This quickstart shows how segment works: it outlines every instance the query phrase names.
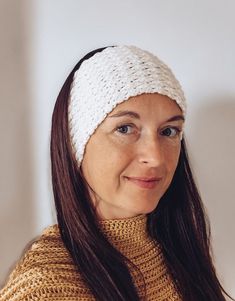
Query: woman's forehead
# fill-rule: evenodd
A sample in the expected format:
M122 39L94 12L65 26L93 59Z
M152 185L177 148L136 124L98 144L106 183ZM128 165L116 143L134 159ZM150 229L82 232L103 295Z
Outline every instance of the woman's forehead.
M156 93L145 93L137 96L131 97L127 100L117 105L108 115L109 116L116 116L120 115L121 117L122 112L128 110L133 110L141 114L141 112L146 111L146 110L151 112L152 110L156 111L160 110L163 113L175 113L173 112L180 114L182 111L175 101L171 99L167 96Z

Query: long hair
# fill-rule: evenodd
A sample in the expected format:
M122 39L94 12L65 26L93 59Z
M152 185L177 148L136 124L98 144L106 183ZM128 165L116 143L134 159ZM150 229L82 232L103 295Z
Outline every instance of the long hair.
M134 284L128 266L133 264L117 250L112 245L99 229L97 215L89 194L87 184L77 164L71 144L68 122L68 108L70 88L73 78L74 72L78 70L83 61L106 48L100 48L89 53L79 61L67 78L57 98L52 118L51 143L50 149L51 153L52 182L59 229L64 244L70 254L79 273L96 300L105 301L113 300L118 301L136 301L141 299ZM150 237L160 243L167 267L177 288L179 293L184 301L225 301L224 293L229 296L224 290L219 281L211 258L210 231L208 219L204 210L198 190L194 181L187 154L184 137L181 142L181 151L177 167L171 184L159 202L155 210L147 215L147 227Z

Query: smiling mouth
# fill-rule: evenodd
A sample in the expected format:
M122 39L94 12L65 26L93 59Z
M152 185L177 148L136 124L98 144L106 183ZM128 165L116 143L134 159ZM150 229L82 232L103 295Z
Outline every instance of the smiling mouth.
M155 188L159 183L161 180L161 178L141 178L129 177L125 177L129 182L134 184L142 188L151 189Z

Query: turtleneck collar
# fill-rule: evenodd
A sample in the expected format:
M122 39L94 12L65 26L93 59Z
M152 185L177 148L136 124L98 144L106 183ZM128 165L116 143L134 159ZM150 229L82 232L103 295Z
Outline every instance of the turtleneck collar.
M146 227L147 217L145 214L141 214L133 217L128 218L118 219L101 220L100 223L101 229L109 236L115 237L123 239L127 239L133 237L133 235L146 235Z
M153 243L147 231L147 215L142 214L137 216L129 218L119 219L101 220L99 223L102 231L113 245L126 256L130 258L143 251L143 249L149 248ZM158 254L160 251L159 246L156 245L158 250Z
M140 239L146 238L147 234L146 225L147 220L147 216L144 214L142 214L137 216L128 218L118 219L113 219L103 220L99 221L100 226L102 231L106 234L108 238L114 238L118 240L125 240L132 239L134 235L135 237L136 235Z

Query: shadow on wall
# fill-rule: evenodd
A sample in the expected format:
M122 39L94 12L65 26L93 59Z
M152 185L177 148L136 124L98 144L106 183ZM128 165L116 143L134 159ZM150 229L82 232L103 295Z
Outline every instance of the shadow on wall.
M0 113L1 146L0 153L1 166L0 173L0 260L1 264L0 275L0 285L2 285L8 272L10 267L20 255L27 241L27 237L31 237L34 228L33 187L34 176L32 158L33 152L31 139L32 135L31 111L32 101L29 88L28 51L30 38L28 32L30 26L28 16L31 16L29 1L13 1L5 0L0 2L0 41L1 45L0 52L0 80L1 84L0 97L1 108Z
M207 210L211 223L212 241L212 245L214 249L214 256L218 273L228 291L234 296L235 294L234 278L235 264L234 254L235 244L235 178L235 140L234 136L235 128L235 96L225 96L218 97L218 94L216 97L202 101L205 105L201 105L194 114L194 119L190 133L190 146L195 154L193 157L198 159L193 161L193 166L196 173L199 186L202 192L202 198Z

